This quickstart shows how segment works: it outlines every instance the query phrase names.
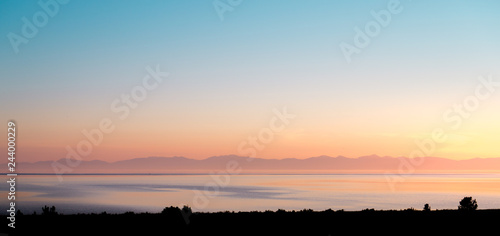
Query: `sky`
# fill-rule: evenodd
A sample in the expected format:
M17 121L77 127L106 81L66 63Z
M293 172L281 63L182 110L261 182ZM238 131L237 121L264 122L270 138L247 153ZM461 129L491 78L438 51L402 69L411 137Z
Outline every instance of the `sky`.
M195 159L232 154L265 158L306 158L321 155L355 157L374 154L382 156L409 156L413 151L423 149L417 143L426 143L428 155L456 159L500 157L497 136L500 129L500 89L499 82L500 44L500 1L411 1L407 0L353 1L257 0L227 1L223 0L131 1L51 1L7 1L0 1L0 120L6 125L1 131L6 138L7 121L16 121L18 161L44 161L64 158L72 150L80 151L85 160L114 161L147 156L182 156ZM432 139L435 130L441 131L446 138L438 142ZM122 98L135 94L136 100L126 103ZM104 121L107 132L96 133ZM161 74L161 82L154 79L153 74ZM1 146L6 151L6 139Z

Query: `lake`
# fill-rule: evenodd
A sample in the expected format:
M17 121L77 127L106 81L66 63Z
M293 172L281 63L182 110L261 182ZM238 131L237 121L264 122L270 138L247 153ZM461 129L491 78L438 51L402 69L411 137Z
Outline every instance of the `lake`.
M144 212L159 212L166 206L177 206L190 205L194 211L212 212L217 211L232 211L275 210L279 209L292 210L310 209L317 210L333 209L360 210L367 208L384 209L405 209L411 207L421 210L425 203L429 203L432 209L456 209L460 200L465 196L476 198L480 209L500 208L500 174L419 174L396 176L388 176L376 174L341 174L333 175L211 175L64 175L62 183L53 175L22 175L17 177L16 206L25 213L40 212L43 205L56 206L58 211L63 213L96 212L118 213L127 211ZM7 191L4 191L4 196L0 202L5 213L8 205ZM396 178L402 181L391 185L386 178L392 179Z

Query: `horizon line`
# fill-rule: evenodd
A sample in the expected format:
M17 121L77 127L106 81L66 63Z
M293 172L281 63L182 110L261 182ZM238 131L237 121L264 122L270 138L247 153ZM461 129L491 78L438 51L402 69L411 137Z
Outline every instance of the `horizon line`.
M417 157L411 158L404 156L399 156L395 157L391 156L381 156L376 154L366 155L355 157L348 157L340 155L336 156L322 155L303 158L268 158L256 157L242 156L234 154L228 154L226 155L219 155L211 156L201 159L196 159L184 156L153 156L137 157L133 158L114 161L108 161L100 159L82 160L80 161L100 161L108 163L114 163L122 161L127 161L136 159L159 158L183 158L191 160L200 161L207 160L211 158L224 157L232 157L253 159L270 160L288 160L292 159L295 160L307 160L313 158L324 157L333 158L337 158L358 159L367 157L380 158L391 158L395 159L402 158L412 159L421 158L437 158L449 160L454 161L464 161L476 159L495 159L500 157L474 157L462 159L455 159L444 157L431 156ZM67 159L65 158L58 158L60 159L47 160L33 161L35 162L25 161L24 163L32 163L32 164L40 162L57 161ZM22 161L18 163L23 163Z

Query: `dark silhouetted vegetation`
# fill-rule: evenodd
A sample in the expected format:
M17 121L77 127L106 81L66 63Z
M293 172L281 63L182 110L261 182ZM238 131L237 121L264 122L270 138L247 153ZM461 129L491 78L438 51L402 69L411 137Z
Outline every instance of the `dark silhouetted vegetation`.
M45 205L46 206L42 207L42 212L41 214L45 216L53 216L58 215L57 210L56 212L56 208L57 207L53 206L49 208L49 207Z
M120 214L100 213L63 215L57 213L55 207L42 207L42 214L34 215L23 214L16 217L16 229L7 228L7 223L3 226L4 231L11 235L324 235L362 235L371 234L398 235L412 233L447 235L454 234L468 234L479 235L494 232L497 228L497 222L500 217L500 209L494 210L477 210L477 202L469 197L460 200L460 210L430 210L430 205L425 203L424 210L418 210L411 208L396 210L376 210L372 208L367 208L361 211L349 211L328 209L323 211L315 211L311 209L295 210L288 211L284 209L246 212L232 212L228 211L211 213L193 212L189 206L179 207L166 207L159 213L140 213L128 212ZM463 209L475 209L464 215Z
M24 214L21 212L22 211L18 209L16 213L17 216L21 216Z
M429 204L427 202L424 206L423 211L427 212L431 211L431 208Z
M472 199L472 197L464 197L459 203L458 209L462 211L473 211L477 209L478 205L476 199Z

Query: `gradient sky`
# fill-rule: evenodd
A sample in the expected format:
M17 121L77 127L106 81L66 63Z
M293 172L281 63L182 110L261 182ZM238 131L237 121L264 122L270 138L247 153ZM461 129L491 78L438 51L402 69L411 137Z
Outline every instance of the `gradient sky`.
M387 9L389 0L365 1L245 0L220 20L212 0L202 1L71 1L59 9L27 44L21 44L16 54L7 36L10 32L21 35L24 17L30 20L42 9L35 1L9 1L0 1L0 117L6 126L1 131L5 136L7 120L15 120L18 127L18 161L58 160L66 155L66 146L75 147L84 137L81 131L95 129L103 118L110 118L116 127L85 159L98 159L110 161L149 156L182 156L198 159L216 155L238 154L238 145L268 126L274 115L273 110L285 107L297 117L256 155L263 158L303 158L322 155L355 157L372 154L395 156L407 156L416 149L415 140L427 139L435 128L443 128L448 136L448 141L437 145L433 156L460 159L478 157L499 157L498 136L500 129L500 91L494 91L488 99L481 100L477 109L454 130L442 115L455 104L474 94L480 76L492 75L495 80L500 81L500 27L500 1L399 1L403 12L391 16L390 24L382 29L361 52L353 55L351 63L347 63L339 46L343 41L352 45L356 27L362 29L375 18L369 12ZM145 68L157 66L170 75L122 121L110 108L111 103L140 84L147 72Z

